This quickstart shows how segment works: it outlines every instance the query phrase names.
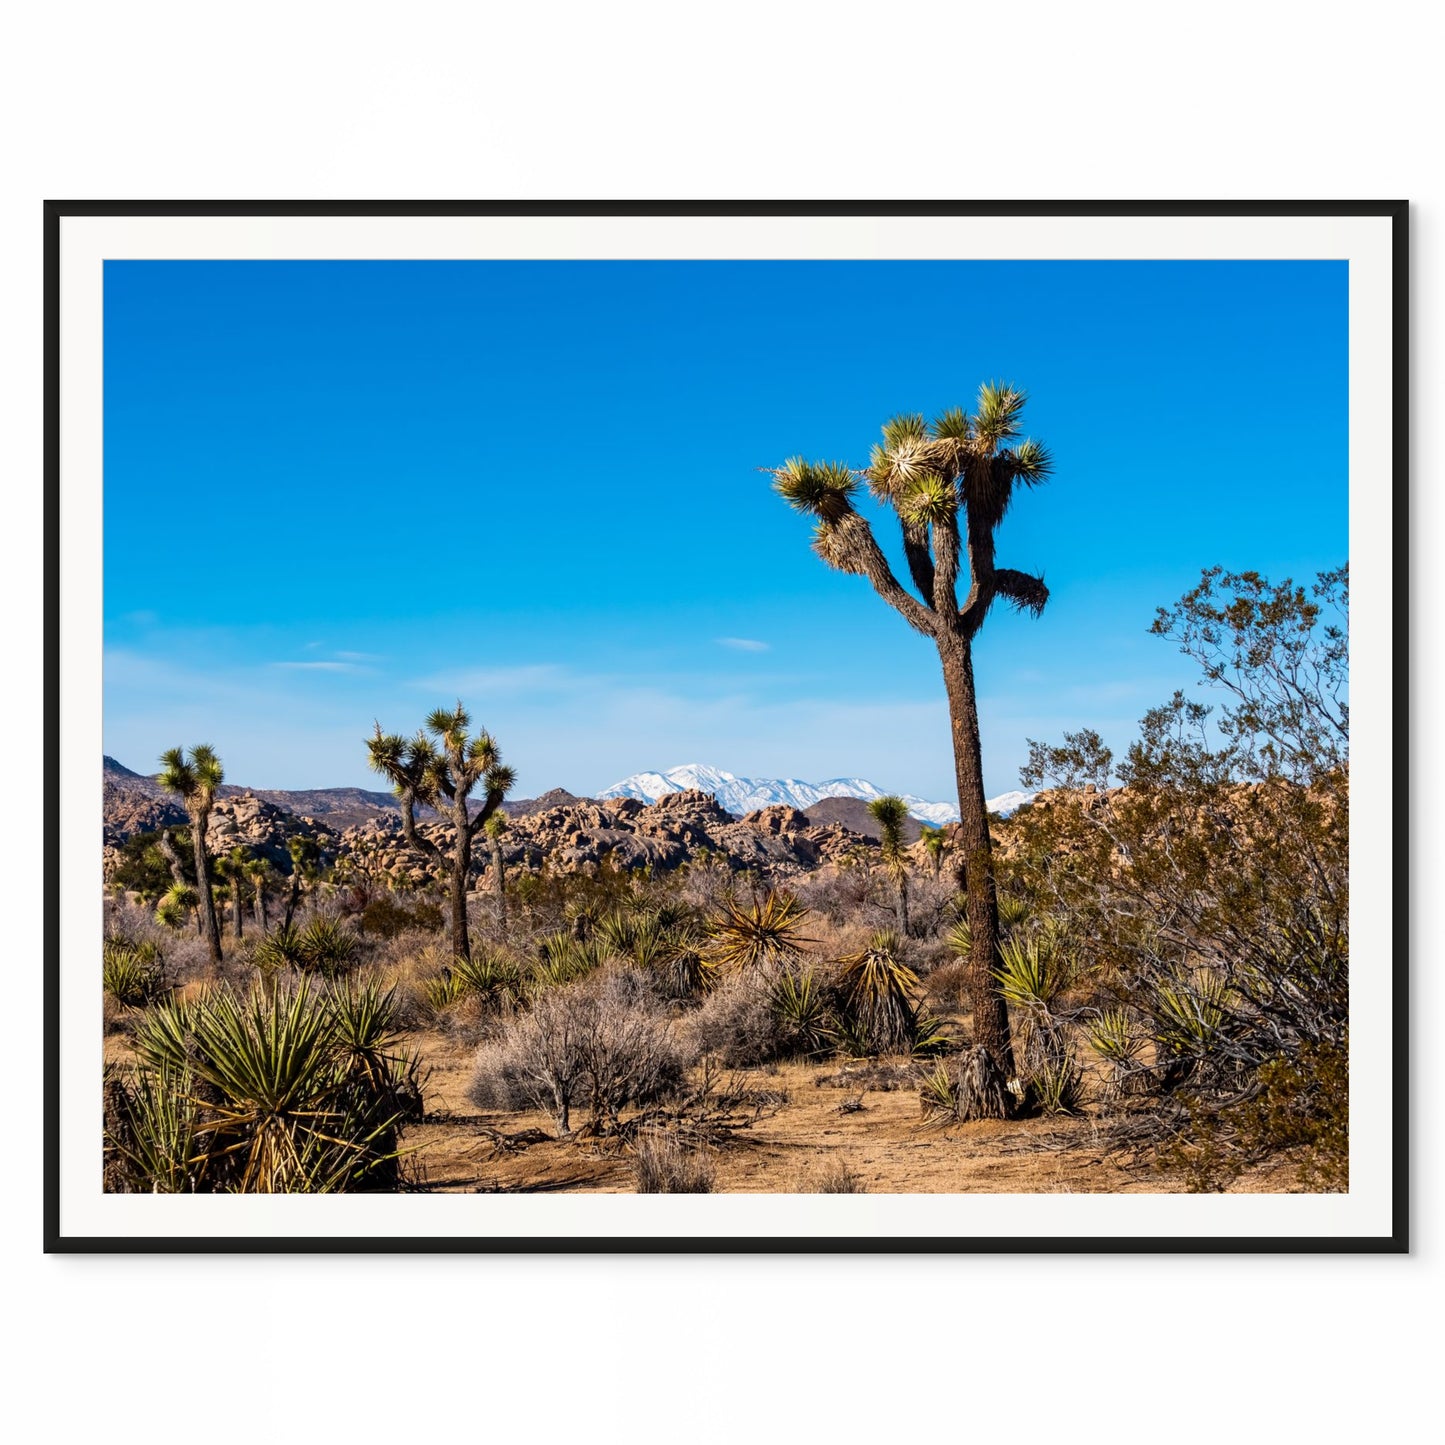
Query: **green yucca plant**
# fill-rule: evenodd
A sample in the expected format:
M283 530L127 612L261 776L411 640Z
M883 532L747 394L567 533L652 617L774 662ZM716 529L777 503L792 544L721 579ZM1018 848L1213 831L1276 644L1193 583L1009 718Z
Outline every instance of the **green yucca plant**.
M299 939L299 964L304 969L319 973L328 978L334 978L351 968L357 948L357 939L337 919L319 916L312 919L301 933Z
M174 1188L181 1175L188 1190L248 1192L326 1192L397 1187L398 1130L421 1107L416 1064L393 1050L392 996L370 988L317 991L305 978L294 989L259 991L243 996L221 988L188 1003L165 1001L146 1010L133 1039L139 1069L109 1130L132 1189Z
M1100 1011L1097 1017L1086 1021L1083 1026L1084 1037L1092 1050L1105 1060L1116 1065L1128 1067L1137 1060L1143 1049L1143 1039L1138 1035L1128 1012L1122 1006Z
M842 1014L867 1038L873 1051L911 1051L917 1035L918 1018L915 1000L918 989L918 976L902 961L903 939L895 930L881 930L872 936L865 950L841 959L837 982Z
M956 1120L958 1116L959 1106L957 1085L944 1062L939 1062L935 1069L921 1081L919 1087L920 1109L926 1126L940 1126Z
M769 892L763 900L743 905L733 898L726 899L709 924L709 944L706 957L710 966L720 970L752 970L778 967L800 956L806 944L814 942L802 934L803 923L810 913L792 894Z
M585 976L603 964L611 955L611 951L599 937L583 943L567 932L555 932L544 937L539 946L539 956L529 970L529 985L535 991L562 986Z
M1071 1048L1066 1046L1028 1068L1024 1081L1030 1096L1041 1111L1047 1114L1072 1114L1077 1112L1080 1096L1082 1075Z
M468 996L469 989L466 982L453 966L447 966L443 971L424 980L422 984L422 997L428 1009L435 1014L440 1014L456 1005Z
M483 946L475 951L472 959L455 959L452 971L465 993L478 998L484 1008L492 1012L510 1012L521 1006L524 994L524 982L521 968L514 957L500 949Z
M969 959L972 948L972 933L966 918L959 918L950 928L948 936L948 945L951 951L962 959Z
M1073 976L1066 955L1045 937L1027 938L1011 938L1000 947L1000 966L993 972L1000 992L1009 1003L1026 1009L1047 1010Z
M264 974L274 975L288 968L302 969L305 965L305 952L301 930L289 923L282 923L263 936L257 943L251 953L252 964Z
M150 940L135 944L116 937L106 937L103 946L103 989L121 1006L129 1008L144 1007L167 990L160 949Z
M1228 1018L1233 996L1228 982L1212 969L1200 968L1189 972L1181 971L1156 983L1152 992L1152 1008L1157 1039L1161 1047L1176 1055L1199 1057L1209 1053L1219 1038Z
M1000 927L1006 932L1015 930L1023 926L1032 917L1033 911L1032 905L1027 900L1012 894L1000 893L997 900Z
M779 1026L781 1053L814 1057L826 1052L832 1037L830 1008L824 987L813 973L785 971L776 978L769 991L769 1007Z
M147 1193L189 1193L204 1164L205 1147L199 1126L200 1108L189 1071L137 1070L113 1074L107 1081L104 1150L113 1158L121 1179L142 1182Z

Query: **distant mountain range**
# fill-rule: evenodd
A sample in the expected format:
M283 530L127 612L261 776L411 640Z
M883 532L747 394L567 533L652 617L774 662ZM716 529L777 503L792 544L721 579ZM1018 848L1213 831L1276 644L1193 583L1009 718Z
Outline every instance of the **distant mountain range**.
M804 811L827 798L853 798L870 801L886 794L869 780L858 778L835 778L814 784L795 779L747 779L707 765L688 764L657 772L639 772L598 793L598 799L633 797L650 803L667 794L693 789L715 794L721 807L740 817L757 809L784 803ZM937 826L960 820L956 806L901 794L912 818ZM988 801L989 810L1007 813L1031 798L1032 794L1012 792Z
M814 784L794 779L747 779L704 765L688 765L659 772L640 772L597 794L600 800L629 796L650 803L668 794L694 789L715 795L722 808L738 817L773 804L788 804L819 820L844 821L856 831L872 833L862 809L849 807L812 809L829 799L871 801L885 793L866 779L837 778ZM397 799L391 793L348 787L295 790L254 789L224 783L219 791L224 798L248 793L299 816L311 816L337 829L400 811ZM124 793L171 807L178 822L183 814L176 800L162 790L153 775L139 774L106 755L103 760L104 781ZM902 794L913 819L937 826L959 820L955 806ZM535 799L509 799L503 808L516 817L577 800L564 790L556 789ZM1013 791L987 802L991 811L1007 814L1034 795ZM431 809L419 808L418 817L431 817Z

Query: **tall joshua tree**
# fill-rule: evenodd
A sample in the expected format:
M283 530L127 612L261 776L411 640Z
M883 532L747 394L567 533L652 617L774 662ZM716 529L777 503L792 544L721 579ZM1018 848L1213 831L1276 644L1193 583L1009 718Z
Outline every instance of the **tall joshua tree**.
M982 386L973 415L953 408L929 423L921 415L900 415L884 425L882 444L873 446L869 468L860 472L839 463L812 463L795 457L773 471L777 490L794 508L817 519L813 548L828 566L866 577L881 597L938 649L948 701L960 812L960 884L966 894L971 939L969 991L976 1039L1006 1078L1014 1072L1006 1005L992 978L998 963L999 928L983 779L972 643L998 598L1038 616L1049 595L1042 578L995 565L995 533L1018 487L1033 487L1048 479L1053 465L1048 451L1034 440L1019 440L1025 394L1009 385ZM854 499L865 482L873 497L897 515L912 592L897 579Z
M909 903L907 859L903 843L903 828L908 816L907 805L901 797L891 795L874 799L868 805L868 812L879 826L882 859L886 870L897 887L899 932L906 939L909 933Z
M400 801L404 836L409 846L450 872L450 926L452 954L470 961L466 898L473 840L497 811L514 781L513 769L503 766L497 742L483 729L469 738L470 717L459 700L453 710L439 708L429 715L422 730L409 739L397 734L384 734L377 722L373 738L367 740L370 767L390 780ZM455 832L450 858L439 845L417 832L414 813L418 802L429 806L452 822ZM485 792L479 810L470 814L467 800L480 782Z
M179 795L189 816L193 847L201 933L207 942L213 962L220 963L222 958L219 929L211 888L209 858L206 841L207 826L217 791L223 780L223 768L211 746L202 744L193 748L188 755L179 747L167 750L160 758L162 770L156 779L164 789Z

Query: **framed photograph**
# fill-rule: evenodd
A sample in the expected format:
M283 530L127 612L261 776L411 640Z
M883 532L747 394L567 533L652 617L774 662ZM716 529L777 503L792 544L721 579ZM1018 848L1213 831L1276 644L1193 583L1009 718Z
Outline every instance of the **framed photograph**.
M1403 203L46 203L46 753L60 796L46 833L47 1251L1402 1251L1407 1249L1407 204Z

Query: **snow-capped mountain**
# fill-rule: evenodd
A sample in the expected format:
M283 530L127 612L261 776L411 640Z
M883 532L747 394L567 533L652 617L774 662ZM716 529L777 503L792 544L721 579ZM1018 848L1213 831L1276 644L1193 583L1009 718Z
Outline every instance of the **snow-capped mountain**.
M738 816L770 805L787 804L802 810L827 797L853 797L871 801L886 794L865 778L834 778L815 784L796 779L746 779L707 765L689 764L658 772L639 772L597 793L598 799L633 797L650 803L667 794L692 789L715 794L721 807ZM959 820L958 810L951 804L904 795L912 817L936 826ZM989 808L1007 812L1032 795L1011 793L989 803Z

